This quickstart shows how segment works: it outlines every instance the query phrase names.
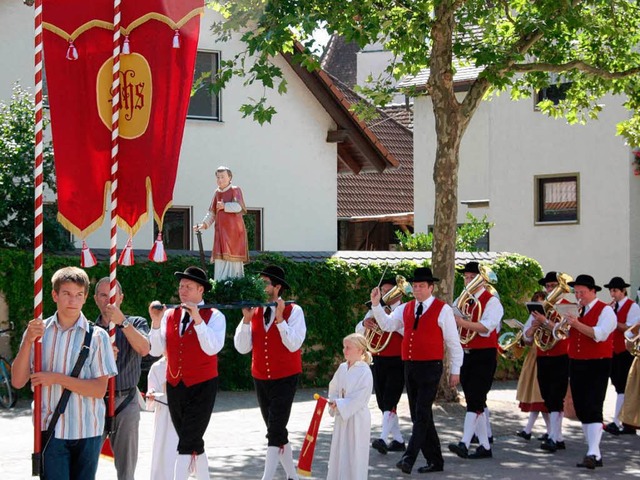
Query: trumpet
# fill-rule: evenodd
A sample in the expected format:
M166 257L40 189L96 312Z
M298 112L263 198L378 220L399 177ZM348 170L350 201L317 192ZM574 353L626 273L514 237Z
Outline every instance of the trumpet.
M624 333L624 337L627 345L627 349L632 355L636 357L640 357L640 324L635 324L627 329Z
M497 276L487 265L480 265L479 268L480 273L466 286L460 295L455 306L463 316L475 322L479 321L482 316L482 306L474 297L473 292L480 286L482 282L486 282L489 291L495 295L495 289L489 285L497 282ZM458 327L461 345L466 345L473 340L477 334L477 332L464 328Z

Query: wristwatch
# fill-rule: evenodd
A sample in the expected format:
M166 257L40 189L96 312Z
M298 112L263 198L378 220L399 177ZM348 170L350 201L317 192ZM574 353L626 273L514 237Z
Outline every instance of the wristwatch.
M125 318L121 325L121 326L123 329L133 324L131 322L129 319L129 318Z

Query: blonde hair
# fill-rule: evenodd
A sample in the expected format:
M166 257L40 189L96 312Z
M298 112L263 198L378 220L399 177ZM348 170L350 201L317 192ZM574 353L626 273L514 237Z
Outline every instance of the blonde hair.
M353 344L357 348L363 351L361 358L365 363L370 364L372 363L372 356L368 349L368 345L366 339L362 334L356 333L352 333L344 337L343 342L349 342Z

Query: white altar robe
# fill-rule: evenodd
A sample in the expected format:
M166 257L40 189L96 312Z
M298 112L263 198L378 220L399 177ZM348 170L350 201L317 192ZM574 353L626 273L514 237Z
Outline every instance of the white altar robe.
M335 420L331 446L327 480L366 480L368 476L369 454L370 448L369 443L371 427L371 417L368 405L372 392L373 380L370 368L365 362L359 361L348 368L346 362L340 365L329 385L329 400L336 402L336 409L333 413Z

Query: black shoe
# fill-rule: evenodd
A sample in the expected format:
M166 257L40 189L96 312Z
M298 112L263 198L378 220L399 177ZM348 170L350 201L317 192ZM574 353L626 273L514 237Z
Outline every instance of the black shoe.
M443 465L439 465L431 464L430 463L425 466L421 467L418 468L418 473L426 473L439 472L443 471Z
M396 463L396 467L406 474L411 474L412 469L412 465L411 465L404 460L400 460L400 461Z
M548 434L546 433L542 435L537 437L537 440L545 442L548 438Z
M622 430L613 422L612 422L603 427L606 432L616 436L621 434Z
M372 442L372 447L377 450L380 454L387 454L388 448L384 440L380 439L377 439Z
M554 440L550 439L547 439L547 440L541 443L540 448L545 451L553 453L557 451L558 449L557 444Z
M467 458L469 457L468 450L467 446L462 442L458 442L460 443L450 443L448 446L449 450L457 455L461 458Z
M595 456L596 455L588 455L586 456L585 456L582 462L576 464L576 467L583 468L591 469L595 469L597 467L602 467L603 465L602 459L597 460Z
M630 434L634 435L636 434L636 430L635 428L628 425L624 424L622 429L620 432L620 434Z
M531 439L532 434L530 433L525 432L524 430L517 431L515 435L528 441Z
M557 450L566 450L566 446L564 441L556 441L555 443Z
M468 459L473 459L492 458L492 453L491 449L487 449L481 445L475 449L477 450L473 453L468 455Z
M388 451L397 452L402 452L406 450L406 447L404 442L399 442L395 440L392 440L388 446Z

